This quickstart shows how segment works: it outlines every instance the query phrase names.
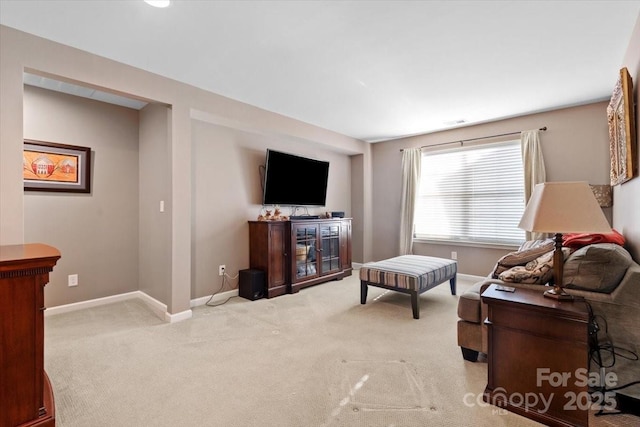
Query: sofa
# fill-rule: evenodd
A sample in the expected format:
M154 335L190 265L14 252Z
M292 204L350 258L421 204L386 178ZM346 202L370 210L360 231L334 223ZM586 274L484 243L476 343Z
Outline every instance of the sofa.
M565 257L564 264L563 284L566 292L577 297L583 297L592 307L593 315L589 328L591 341L597 337L606 372L615 372L617 376L617 388L640 380L640 362L637 357L640 352L640 267L622 246L612 243L599 243L584 246L576 250L563 248ZM554 269L547 262L552 258L548 256L549 241L526 242L519 250L500 259L489 276L477 282L459 298L458 309L457 340L465 360L474 362L486 355L488 350L487 328L484 322L487 316L487 306L481 300L481 295L487 287L493 284L544 291ZM622 388L620 392L640 398L640 383ZM595 358L599 355L592 352L589 365L591 371L602 372ZM529 274L529 270L535 270L535 273ZM591 352L597 348L593 345Z

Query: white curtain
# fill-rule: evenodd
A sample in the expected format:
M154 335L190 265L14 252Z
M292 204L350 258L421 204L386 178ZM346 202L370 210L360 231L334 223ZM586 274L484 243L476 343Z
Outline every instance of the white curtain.
M536 184L546 182L546 173L539 135L539 130L521 131L521 140L522 158L524 170L525 194L525 204L528 203L530 197ZM526 240L543 239L546 235L539 233L533 233L526 231Z
M400 255L412 254L413 235L415 207L420 179L421 161L421 148L403 149L402 162L402 182L401 205L400 232Z

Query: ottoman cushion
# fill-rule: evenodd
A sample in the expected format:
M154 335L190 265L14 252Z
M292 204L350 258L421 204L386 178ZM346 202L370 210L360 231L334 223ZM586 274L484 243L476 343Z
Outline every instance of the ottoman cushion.
M416 255L405 255L376 262L370 262L363 265L360 270L361 292L361 304L366 304L368 289L369 285L388 289L403 293L408 293L411 297L411 303L414 319L419 319L419 310L418 295L444 282L449 279L452 296L456 294L456 284L457 262L453 260Z
M376 262L370 262L363 265L360 270L360 280L375 284L379 284L402 289L412 290L420 293L445 281L454 277L457 272L457 262L453 260L416 255L404 255Z

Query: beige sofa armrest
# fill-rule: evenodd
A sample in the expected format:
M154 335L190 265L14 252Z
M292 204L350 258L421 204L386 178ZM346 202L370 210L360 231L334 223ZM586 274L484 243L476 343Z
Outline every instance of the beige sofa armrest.
M567 293L576 296L580 296L590 301L603 303L623 305L630 307L640 308L640 266L634 262L629 267L619 285L610 293L603 293L572 289L565 289Z

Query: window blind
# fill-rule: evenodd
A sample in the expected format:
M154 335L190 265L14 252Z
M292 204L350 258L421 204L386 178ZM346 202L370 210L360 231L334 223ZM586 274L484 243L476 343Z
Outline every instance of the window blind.
M524 210L524 177L519 140L434 153L423 153L421 171L421 179L416 209L414 235L417 239L496 244L519 245L525 240L525 232L517 227Z

